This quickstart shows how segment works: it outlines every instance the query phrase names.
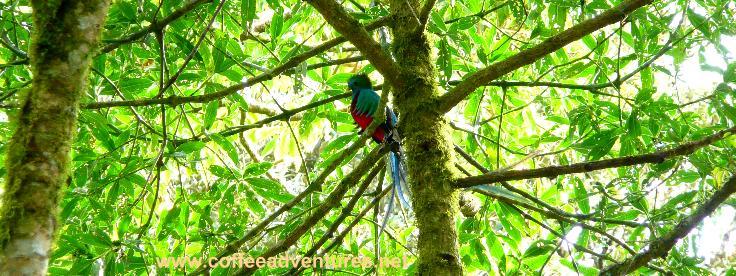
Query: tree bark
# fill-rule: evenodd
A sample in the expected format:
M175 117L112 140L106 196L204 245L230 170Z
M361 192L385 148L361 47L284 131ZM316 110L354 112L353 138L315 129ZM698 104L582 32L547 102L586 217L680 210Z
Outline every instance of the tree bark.
M24 101L17 117L13 120L16 129L9 146L6 164L8 174L0 208L0 275L45 275L55 232L58 227L57 212L62 189L69 180L70 151L76 127L79 100L86 83L88 69L109 5L108 0L90 0L86 1L70 0L32 0L34 28L30 56L33 75L33 86L24 97Z
M432 45L416 16L421 8L419 0L393 0L391 4L391 11L396 21L393 27L393 53L400 68L404 87L395 91L394 104L400 115L400 131L406 156L414 212L416 216L416 224L419 229L417 275L462 275L463 271L459 254L458 238L455 222L459 208L459 193L452 186L455 175L453 164L454 155L450 138L449 126L443 115L436 110L439 94L436 88L436 72L431 54Z

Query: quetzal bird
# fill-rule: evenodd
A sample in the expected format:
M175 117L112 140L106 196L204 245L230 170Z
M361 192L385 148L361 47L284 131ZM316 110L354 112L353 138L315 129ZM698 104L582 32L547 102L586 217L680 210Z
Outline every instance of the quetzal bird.
M403 158L403 152L400 145L400 139L397 129L398 119L394 112L387 106L385 112L386 117L385 121L380 125L376 129L372 135L373 140L378 143L382 144L390 150L388 160L393 189L379 234L382 233L393 209L393 205L396 197L398 197L401 204L408 208L411 206L404 196L404 191L408 191L406 184L406 168ZM355 122L360 128L360 133L366 130L372 122L379 105L380 97L373 89L370 79L364 74L358 74L351 77L348 81L348 86L352 93L352 99L350 107L350 112Z

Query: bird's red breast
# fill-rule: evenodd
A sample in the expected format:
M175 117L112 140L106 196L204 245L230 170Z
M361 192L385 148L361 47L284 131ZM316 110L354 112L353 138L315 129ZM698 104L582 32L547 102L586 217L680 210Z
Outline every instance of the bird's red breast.
M356 110L351 106L351 114L354 120L363 131L370 125L374 118L366 114L358 114ZM384 127L380 126L374 131L372 136L375 141L379 143L383 143L385 135Z

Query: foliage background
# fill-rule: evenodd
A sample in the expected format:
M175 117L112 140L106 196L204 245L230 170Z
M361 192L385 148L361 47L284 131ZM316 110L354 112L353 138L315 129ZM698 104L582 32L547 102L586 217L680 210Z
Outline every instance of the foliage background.
M50 266L51 274L89 274L102 269L109 274L185 273L181 270L155 268L156 258L168 256L214 256L317 178L358 136L347 110L346 79L355 72L368 72L377 85L382 78L348 42L330 48L303 62L288 64L295 57L338 35L309 5L301 1L224 1L220 10L220 1L114 1L104 27L102 51L94 60L84 103L158 98L160 81L174 80L162 97L208 95L263 75L273 77L217 99L169 105L122 103L115 107L84 106L73 151L73 177L62 198L61 228ZM659 1L630 15L624 23L606 27L475 92L447 115L453 126L453 142L486 169L533 168L646 153L675 146L735 125L734 86L736 79L736 24L733 19L736 8L729 0ZM583 247L619 260L631 255L614 238L636 251L669 229L701 202L734 171L734 139L726 139L686 157L648 165L513 182L513 186L565 212L629 222L621 224L569 216L571 223L519 205L504 204L499 195L526 202L520 195L500 186L469 194L483 205L474 217L458 219L462 260L467 273L509 274L534 272L595 274L606 262L575 247ZM440 90L448 90L465 75L506 58L618 3L602 0L579 3L575 1L439 1L427 26L435 47ZM8 122L32 77L25 61L32 26L28 1L7 1L2 4L0 63L0 162L13 128ZM734 199L674 248L667 258L652 264L679 274L734 273ZM413 255L417 229L399 216L392 217L389 233L375 240L376 224L384 215L369 213L331 253L375 256L378 247L382 256ZM288 234L325 198L317 192L285 213L239 251L256 256ZM346 1L342 4L363 22L371 22L389 14L382 2ZM310 248L340 214L336 209L301 238L289 252L299 254ZM371 148L367 147L342 162L327 179L324 191L330 191ZM167 24L162 34L163 50L151 26L181 10L184 16ZM375 183L351 211L354 215L367 206L378 192ZM466 160L457 157L458 166L474 175L482 173ZM390 46L391 34L385 31L372 34ZM285 72L268 75L281 64L287 64ZM144 36L121 40L142 30ZM720 247L705 250L716 239ZM289 111L309 104L303 112ZM356 268L348 271L358 273L370 272ZM0 182L6 172L0 167Z

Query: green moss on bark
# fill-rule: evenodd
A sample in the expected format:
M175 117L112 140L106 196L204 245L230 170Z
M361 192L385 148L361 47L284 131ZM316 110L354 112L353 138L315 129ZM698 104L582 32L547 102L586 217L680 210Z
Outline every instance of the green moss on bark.
M76 126L80 95L86 84L87 70L107 11L108 1L80 1L56 0L52 1L32 1L33 8L34 30L30 54L32 71L34 76L32 88L24 97L20 112L14 120L15 132L9 144L6 162L8 173L0 208L0 275L45 275L54 234L57 228L57 213L62 189L69 179L70 150Z
M458 214L459 193L451 186L457 174L453 166L454 156L449 127L443 115L438 112L436 106L439 95L435 83L436 71L432 57L431 42L423 30L417 30L418 22L406 4L412 5L414 10L420 10L419 1L396 0L390 3L393 15L400 24L395 24L392 30L394 35L393 51L402 72L402 77L407 83L404 89L395 93L394 104L400 114L402 141L405 150L413 197L412 201L419 233L418 244L419 253L417 270L419 275L462 275L462 268L459 256L457 231L455 227L455 221Z

